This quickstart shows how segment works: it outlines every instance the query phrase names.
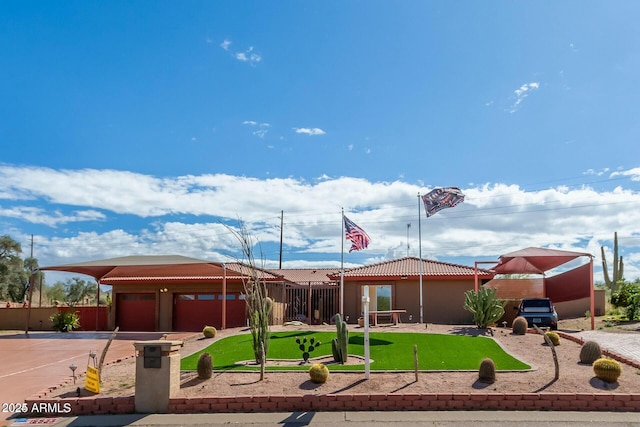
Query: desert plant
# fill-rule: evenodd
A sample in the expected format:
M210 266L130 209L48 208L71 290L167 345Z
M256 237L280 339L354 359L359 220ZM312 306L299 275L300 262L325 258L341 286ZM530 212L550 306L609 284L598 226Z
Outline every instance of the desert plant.
M528 323L527 319L521 316L517 316L514 320L512 324L512 332L517 335L525 335L528 328Z
M612 276L610 277L605 256L604 246L601 246L601 253L602 263L605 285L614 292L618 290L620 282L623 281L624 264L622 256L618 257L618 243L617 232L614 232L613 266Z
M264 364L266 360L270 335L270 328L269 319L273 305L273 301L268 297L267 290L267 286L265 280L261 278L262 273L256 266L254 255L254 241L250 235L244 222L239 221L239 231L228 227L240 243L242 253L246 262L243 277L243 283L250 330L252 337L253 350L255 357L255 361L261 365L261 370L260 379L264 379Z
M328 380L329 376L329 371L327 367L323 364L314 364L309 368L309 373L311 381L315 383L324 383Z
M503 300L497 298L497 289L483 288L477 292L469 290L465 294L464 309L472 313L474 318L474 322L478 328L486 328L490 325L496 322L503 316L505 303Z
M217 331L215 327L211 326L205 326L203 329L203 336L206 338L214 338L216 335Z
M337 337L332 340L332 352L335 362L343 364L347 361L348 355L348 334L347 323L343 321L341 315L336 313L335 317L336 329Z
M615 360L608 358L601 358L596 360L593 364L594 373L596 377L604 381L609 383L613 383L617 381L620 376L622 371L622 367L620 363Z
M612 293L610 301L616 308L624 308L624 312L628 320L635 320L640 314L640 284L636 283L626 283L622 282L619 287L618 291Z
M205 352L199 356L197 364L198 379L210 379L212 376L213 367L213 363L212 358L210 354Z
M71 331L80 327L80 321L79 316L77 312L67 311L59 312L51 316L50 319L53 325L53 329L60 332L67 332Z
M314 339L316 338L311 337L307 346L307 338L303 338L302 340L298 337L296 337L296 342L298 345L300 350L303 352L302 355L304 363L307 363L311 352L315 350L315 349L322 344Z
M550 340L554 346L559 346L560 344L560 337L558 333L552 331L549 331L545 332L545 334Z
M590 341L585 342L582 346L580 352L579 358L581 363L588 364L592 364L602 356L601 348L599 344L595 341Z
M494 362L491 358L484 358L481 362L479 369L479 376L478 380L481 382L491 384L496 381L496 370Z

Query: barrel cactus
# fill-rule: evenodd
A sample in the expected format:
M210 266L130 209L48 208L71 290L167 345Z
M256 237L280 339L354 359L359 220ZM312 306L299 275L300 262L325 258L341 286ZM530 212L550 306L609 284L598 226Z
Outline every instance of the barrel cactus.
M582 345L581 349L579 359L580 357L580 363L591 364L602 357L602 352L599 344L595 341L587 341Z
M205 338L214 338L217 332L216 328L212 326L205 326L203 330L203 334Z
M520 335L525 335L527 331L528 327L528 322L525 317L519 316L514 319L514 320L512 324L512 330L513 334Z
M204 351L199 357L197 363L197 370L199 379L210 379L212 376L213 367L213 363L212 358L210 354Z
M493 360L489 358L484 358L481 362L479 369L479 376L478 380L481 382L491 384L496 381L496 369Z
M546 333L545 331L545 336L547 336L555 347L560 345L560 337L558 333L551 331L547 331Z
M596 377L608 383L615 383L621 374L622 370L621 364L615 360L608 358L600 358L593 363L593 367L594 371Z
M329 371L327 367L323 364L317 363L319 364L314 364L310 367L309 372L310 378L312 382L317 383L325 383L328 379L329 375Z

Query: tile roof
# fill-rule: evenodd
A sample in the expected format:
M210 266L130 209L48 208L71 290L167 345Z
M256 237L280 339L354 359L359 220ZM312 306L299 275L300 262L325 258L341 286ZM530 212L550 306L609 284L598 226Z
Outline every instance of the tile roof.
M350 269L345 271L345 278L370 278L374 277L385 278L389 278L406 276L411 278L420 276L420 259L415 257L406 257L401 259L385 261L374 264ZM468 278L474 276L474 267L470 267L461 265L431 260L422 259L422 273L423 277L447 277L451 278L462 277ZM483 269L478 269L478 276L484 278L488 278L494 275L491 271ZM339 277L339 271L330 277Z
M327 284L332 284L336 281L329 278L330 274L336 273L336 268L308 268L306 269L302 268L300 269L271 269L270 271L275 274L281 276L286 280L294 283L303 284L307 284L311 283L312 285Z

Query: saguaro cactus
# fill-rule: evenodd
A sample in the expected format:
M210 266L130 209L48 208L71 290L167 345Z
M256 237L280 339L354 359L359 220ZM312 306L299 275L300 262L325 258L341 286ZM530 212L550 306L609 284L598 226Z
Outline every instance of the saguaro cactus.
M348 333L347 326L346 322L342 320L340 314L336 314L335 318L337 335L337 339L332 340L332 349L335 361L343 364L347 361L348 353Z
M624 267L623 260L622 256L618 257L618 246L617 231L614 234L614 243L613 266L613 274L610 278L607 263L605 256L604 246L601 246L601 253L603 270L605 285L614 292L618 290L619 286L619 282L623 280L623 271Z

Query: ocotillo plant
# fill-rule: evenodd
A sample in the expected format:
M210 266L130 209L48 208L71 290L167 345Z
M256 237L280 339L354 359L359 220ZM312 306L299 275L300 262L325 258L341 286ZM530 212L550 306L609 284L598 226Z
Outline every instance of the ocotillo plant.
M601 246L601 252L603 271L604 276L605 284L610 290L614 292L618 290L620 283L623 279L623 268L624 270L623 258L622 256L618 257L618 246L617 232L614 233L614 242L613 265L613 274L610 278L607 263L605 256L604 246Z
M336 324L337 338L332 339L332 351L336 362L343 364L347 361L348 353L348 331L346 322L342 320L340 314L336 314L335 319Z

